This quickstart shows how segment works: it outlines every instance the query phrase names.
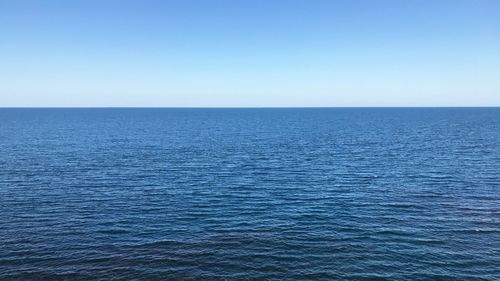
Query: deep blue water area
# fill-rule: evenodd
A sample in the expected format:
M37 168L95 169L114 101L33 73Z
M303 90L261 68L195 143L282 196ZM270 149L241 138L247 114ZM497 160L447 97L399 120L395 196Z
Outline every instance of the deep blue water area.
M293 109L0 109L0 280L367 280L500 280L500 108L297 108Z

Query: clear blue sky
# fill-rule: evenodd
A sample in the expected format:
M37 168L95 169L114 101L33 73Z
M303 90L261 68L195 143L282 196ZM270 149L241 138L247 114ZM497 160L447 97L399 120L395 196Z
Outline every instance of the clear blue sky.
M288 1L270 0L178 0L174 1L118 0L50 1L0 0L0 106L482 106L500 106L500 1L496 0L378 0L319 1L315 0Z

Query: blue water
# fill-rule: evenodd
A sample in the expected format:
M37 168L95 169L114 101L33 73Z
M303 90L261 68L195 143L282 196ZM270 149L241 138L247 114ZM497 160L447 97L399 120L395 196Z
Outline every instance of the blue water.
M0 280L96 280L330 280L335 279L500 280L500 108L359 109L0 109Z

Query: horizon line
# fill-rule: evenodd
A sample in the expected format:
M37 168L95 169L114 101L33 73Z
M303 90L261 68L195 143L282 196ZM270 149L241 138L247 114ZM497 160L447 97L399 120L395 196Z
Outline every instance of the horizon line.
M371 108L375 109L380 108L380 109L387 108L500 108L500 105L488 105L462 106L452 106L441 105L437 106L0 106L0 109L343 109L341 108L349 109L364 108L368 109Z

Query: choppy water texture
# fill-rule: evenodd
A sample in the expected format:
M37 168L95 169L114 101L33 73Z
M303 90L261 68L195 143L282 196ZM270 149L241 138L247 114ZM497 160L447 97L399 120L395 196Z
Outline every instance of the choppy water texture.
M0 109L0 280L42 279L247 280L415 279L500 280L500 109L442 109Z

